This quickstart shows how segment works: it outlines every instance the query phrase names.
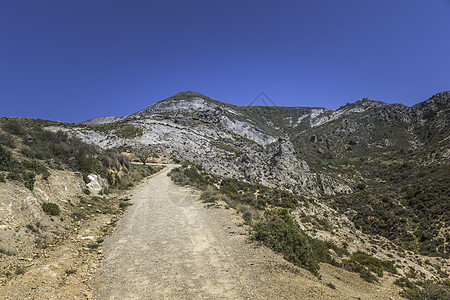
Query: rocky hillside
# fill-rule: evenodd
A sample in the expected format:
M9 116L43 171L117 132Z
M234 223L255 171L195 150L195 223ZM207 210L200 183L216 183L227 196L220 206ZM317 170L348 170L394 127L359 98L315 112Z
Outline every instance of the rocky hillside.
M448 256L449 226L449 170L448 166L449 150L449 106L450 92L442 92L410 108L401 104L390 104L365 98L333 110L323 108L285 107L237 106L218 101L196 92L182 92L128 116L93 119L71 127L58 126L52 128L66 130L87 142L96 144L105 149L114 148L143 154L149 156L155 153L164 153L177 159L189 161L198 165L211 174L280 188L318 199L342 213L352 211L353 220L357 227L368 233L378 234L400 244L407 249L427 254Z
M156 151L170 153L175 157L197 163L212 173L223 176L240 178L273 186L280 186L314 195L323 194L350 193L354 187L336 177L331 177L321 172L312 172L305 160L318 158L329 159L341 159L365 157L372 154L394 151L415 151L424 147L440 147L439 155L447 156L446 150L448 131L448 106L449 92L443 92L413 107L370 100L366 98L334 110L322 108L287 107L240 107L217 101L195 92L182 92L129 116L100 118L84 122L71 131L84 140L105 148L150 146Z

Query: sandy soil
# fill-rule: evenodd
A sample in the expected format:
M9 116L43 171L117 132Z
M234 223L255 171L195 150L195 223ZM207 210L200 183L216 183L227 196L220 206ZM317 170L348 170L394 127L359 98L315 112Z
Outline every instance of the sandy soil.
M318 279L310 273L285 261L278 255L249 239L248 230L243 224L242 220L232 209L216 208L206 208L194 191L175 185L167 175L172 166L147 179L132 192L131 201L132 205L118 224L117 229L103 244L103 259L92 280L95 299L306 299L398 299L398 290L390 284L373 285L362 281L357 274L348 272L329 265L322 266L322 280ZM327 286L331 282L335 288Z

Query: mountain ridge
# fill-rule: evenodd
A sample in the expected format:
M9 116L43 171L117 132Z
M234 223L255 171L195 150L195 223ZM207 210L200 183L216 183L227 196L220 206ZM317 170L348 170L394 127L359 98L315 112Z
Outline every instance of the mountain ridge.
M193 91L183 91L164 99L158 101L145 107L141 111L124 116L111 116L95 118L80 122L79 124L88 124L92 125L100 123L94 122L93 121L97 120L101 121L112 122L117 118L122 118L147 112L151 106L158 106L166 102L185 100L191 100L194 98L199 98L213 103L220 106L225 106L234 108L267 107L278 108L286 110L293 109L302 109L300 110L309 109L311 110L318 109L326 111L336 111L342 109L347 106L360 106L367 107L367 103L381 105L399 105L412 108L418 108L422 106L426 103L435 103L437 100L440 105L444 105L446 100L448 106L448 99L450 91L443 91L434 95L428 99L414 105L408 106L401 103L389 103L377 100L373 100L365 97L354 102L343 105L336 109L330 109L323 107L314 107L292 106L271 106L251 105L252 106L241 105L243 106L232 104L211 98L203 94Z

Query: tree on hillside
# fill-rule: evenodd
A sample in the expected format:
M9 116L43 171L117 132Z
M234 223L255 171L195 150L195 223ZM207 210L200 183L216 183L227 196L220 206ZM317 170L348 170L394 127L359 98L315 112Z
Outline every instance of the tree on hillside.
M154 152L151 148L147 146L143 146L143 147L138 148L133 151L133 154L145 165L148 158L152 156L153 156Z

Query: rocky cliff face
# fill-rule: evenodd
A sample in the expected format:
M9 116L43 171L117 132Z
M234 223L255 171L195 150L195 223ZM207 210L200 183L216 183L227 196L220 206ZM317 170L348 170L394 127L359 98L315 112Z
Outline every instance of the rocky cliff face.
M134 114L123 117L112 117L89 120L77 128L66 129L88 142L94 143L104 148L151 146L154 151L166 153L198 164L213 174L228 177L233 177L302 192L312 195L343 193L351 192L352 188L341 178L318 172L311 171L304 159L358 157L377 152L415 149L433 141L434 127L439 126L441 132L434 139L442 140L447 132L449 92L439 94L424 102L411 108L400 104L388 104L366 98L334 110L319 108L240 107L217 101L195 92L182 92L148 107ZM115 134L119 129L128 126L143 128L142 135L126 137Z

